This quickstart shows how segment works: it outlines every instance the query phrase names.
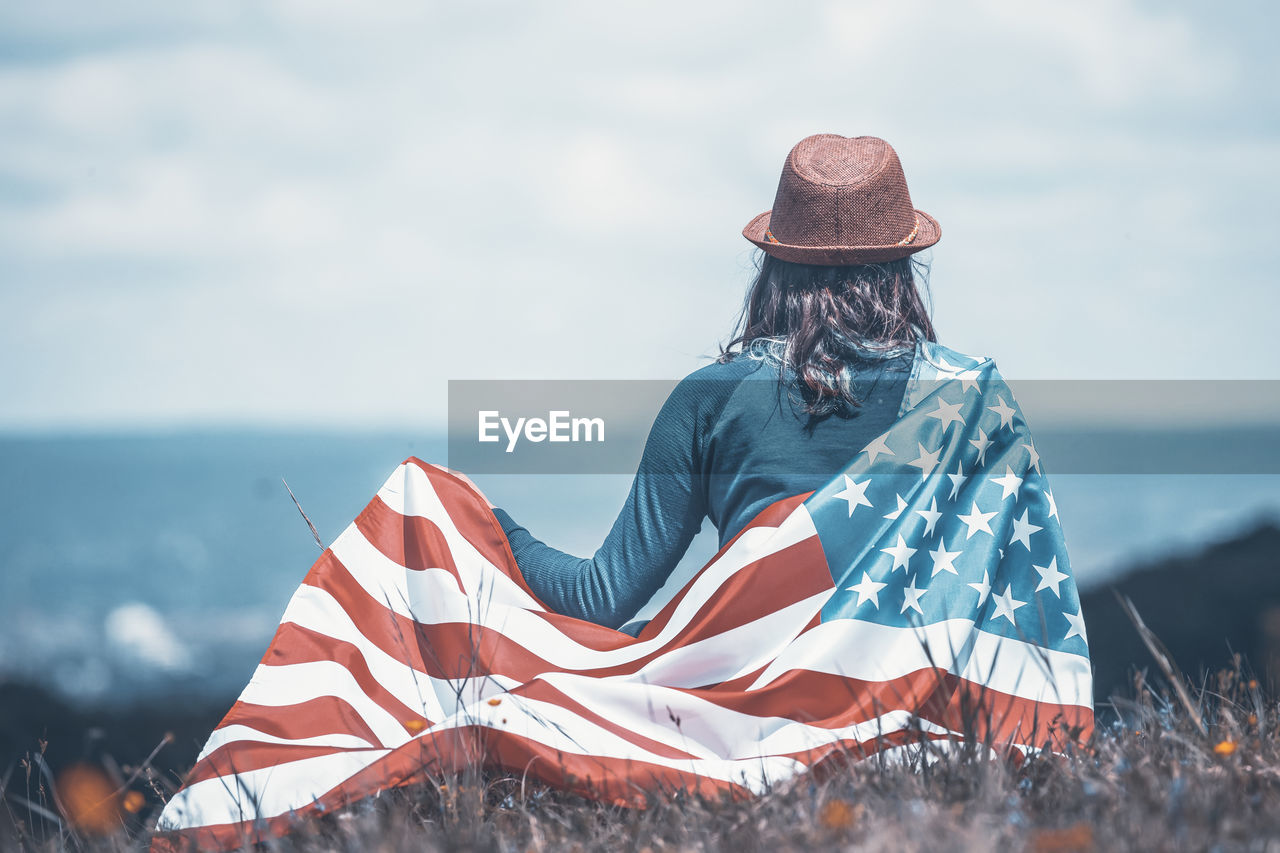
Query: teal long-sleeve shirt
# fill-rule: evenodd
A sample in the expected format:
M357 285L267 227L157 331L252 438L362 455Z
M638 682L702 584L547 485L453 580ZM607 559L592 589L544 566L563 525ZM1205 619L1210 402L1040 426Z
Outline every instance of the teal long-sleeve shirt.
M495 509L518 566L533 592L552 610L610 627L620 627L661 588L707 517L716 527L722 547L761 511L779 499L815 490L848 465L859 450L890 426L897 417L912 361L909 354L853 367L854 387L863 404L847 416L833 415L817 421L803 411L792 377L780 384L777 363L740 355L728 362L711 364L689 375L676 386L660 410L652 426L629 495L604 542L590 559L561 552L538 540L501 509Z

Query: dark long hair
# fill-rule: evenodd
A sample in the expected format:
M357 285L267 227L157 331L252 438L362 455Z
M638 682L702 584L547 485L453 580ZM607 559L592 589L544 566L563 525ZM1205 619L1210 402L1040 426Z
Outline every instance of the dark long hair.
M757 256L758 273L750 289L732 340L721 348L720 361L727 361L745 352L768 354L782 363L782 373L796 376L806 412L818 418L860 406L851 378L851 367L915 347L918 338L935 341L936 335L916 282L917 275L927 295L928 266L913 256L879 264L828 266L791 263L761 252Z

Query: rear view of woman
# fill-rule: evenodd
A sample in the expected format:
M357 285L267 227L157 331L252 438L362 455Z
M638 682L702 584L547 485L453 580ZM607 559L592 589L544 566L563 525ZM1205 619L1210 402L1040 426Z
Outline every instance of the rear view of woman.
M751 797L824 763L880 755L923 760L954 744L979 745L1012 754L1064 749L1093 729L1091 674L1085 628L1054 500L1024 418L992 362L938 345L918 289L911 255L939 240L938 223L913 207L896 153L880 138L819 135L801 141L787 157L773 209L751 220L743 234L764 252L737 333L717 361L683 379L658 412L626 503L598 553L583 560L548 547L491 504L460 474L409 458L307 574L256 674L161 817L163 839L228 849L388 788L438 778L439 773L478 764L621 805L672 790ZM706 519L718 529L721 550L645 622L632 619L662 585Z
M716 527L722 547L770 503L822 487L898 417L918 341L935 341L935 333L917 286L914 254L937 243L941 232L934 218L914 209L895 149L879 138L821 134L804 139L787 155L773 209L751 219L742 234L762 250L737 333L717 362L693 373L677 387L656 418L628 499L601 548L589 559L579 559L544 545L501 509L496 510L522 574L538 597L559 612L613 627L621 626L662 586L706 518Z

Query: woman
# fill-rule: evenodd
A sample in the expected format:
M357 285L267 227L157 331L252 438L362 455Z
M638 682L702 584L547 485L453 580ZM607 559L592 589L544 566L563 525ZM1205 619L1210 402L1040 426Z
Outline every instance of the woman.
M913 208L896 151L881 139L820 134L801 140L786 158L773 209L752 219L742 234L762 250L737 333L717 362L693 373L677 386L656 418L627 501L600 549L589 560L571 556L541 543L502 509L495 509L523 577L540 599L557 611L611 627L621 626L661 588L707 517L716 526L722 547L762 510L779 499L818 489L897 418L918 339L936 340L914 273L928 271L911 257L936 243L941 232L935 219Z
M915 283L911 255L938 241L938 224L912 207L898 158L880 139L820 135L803 140L787 157L773 210L754 219L743 233L765 252L737 334L717 362L682 380L657 416L627 503L600 551L585 561L542 545L456 473L410 458L312 568L250 683L161 817L160 829L204 846L228 848L377 792L478 763L611 802L640 804L648 792L682 790L714 795L755 795L824 763L879 754L926 756L955 741L1025 751L1063 748L1092 729L1091 673L1084 628L1055 505L1025 422L991 360L967 357L938 345ZM706 516L718 527L722 549L648 623L617 631L662 585Z

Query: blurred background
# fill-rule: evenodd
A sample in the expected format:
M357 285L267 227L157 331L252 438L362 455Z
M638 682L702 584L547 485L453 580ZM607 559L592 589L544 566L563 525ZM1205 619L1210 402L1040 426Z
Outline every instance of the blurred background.
M1241 650L1265 662L1280 638L1280 552L1275 329L1280 136L1272 4L1129 0L920 2L466 3L297 1L79 3L0 4L0 764L57 730L67 754L90 749L76 727L148 702L162 730L180 725L159 698L183 696L191 748L226 709L255 666L292 591L319 552L281 482L286 479L327 544L407 455L444 462L447 382L458 379L676 379L701 366L727 338L753 268L742 226L770 205L786 151L811 132L881 135L899 151L916 205L940 220L944 238L930 253L933 315L943 344L993 358L1011 379L1258 380L1241 406L1205 407L1171 392L1124 412L1102 399L1028 417L1038 436L1110 430L1156 432L1189 457L1249 435L1257 471L1116 475L1062 471L1044 450L1079 583L1099 602L1085 605L1103 689L1144 658L1110 622L1108 584L1124 584L1188 670ZM599 545L627 491L628 477L489 477L479 485L542 539L584 555ZM687 558L700 563L715 546L705 535Z

